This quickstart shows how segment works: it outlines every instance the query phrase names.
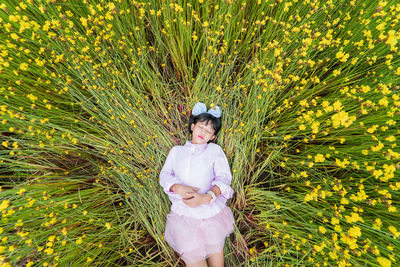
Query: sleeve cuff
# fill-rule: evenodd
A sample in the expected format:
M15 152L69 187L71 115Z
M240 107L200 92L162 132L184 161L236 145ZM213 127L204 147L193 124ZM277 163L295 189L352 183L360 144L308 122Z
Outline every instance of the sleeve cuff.
M222 197L223 195L226 199L230 199L233 195L234 192L232 188L224 183L220 181L215 181L211 182L211 185L217 185L220 189Z
M170 190L171 186L177 183L178 182L172 181L174 182L170 182L166 183L164 190L165 193L176 193Z
M178 194L174 192L169 190L172 185L180 182L178 181L171 181L173 182L169 182L165 184L164 191L170 198L178 200L182 199L182 197Z

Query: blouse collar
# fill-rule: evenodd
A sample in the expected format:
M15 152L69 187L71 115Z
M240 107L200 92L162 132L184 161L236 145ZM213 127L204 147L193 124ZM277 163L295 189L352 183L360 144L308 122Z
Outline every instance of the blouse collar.
M208 145L208 143L200 144L192 144L192 141L186 141L185 145L183 146L189 148L193 150L199 150L201 151L205 149Z

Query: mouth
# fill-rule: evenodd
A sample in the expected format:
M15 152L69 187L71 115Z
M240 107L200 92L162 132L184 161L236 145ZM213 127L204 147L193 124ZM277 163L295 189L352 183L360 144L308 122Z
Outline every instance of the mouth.
M201 139L205 139L201 136L197 136Z

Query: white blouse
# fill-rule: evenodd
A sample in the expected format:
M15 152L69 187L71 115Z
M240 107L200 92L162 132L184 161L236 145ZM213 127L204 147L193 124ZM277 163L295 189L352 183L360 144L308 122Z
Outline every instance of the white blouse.
M195 144L188 140L184 146L175 146L170 150L165 163L159 175L161 185L168 196L172 203L171 210L177 214L195 218L208 218L215 215L226 206L227 199L231 198L234 192L230 185L232 176L227 158L222 148L215 143ZM203 193L207 193L215 184L220 188L221 194L216 198L214 202L200 205L195 207L189 207L182 201L182 197L169 189L174 184L181 184L201 188L196 192Z

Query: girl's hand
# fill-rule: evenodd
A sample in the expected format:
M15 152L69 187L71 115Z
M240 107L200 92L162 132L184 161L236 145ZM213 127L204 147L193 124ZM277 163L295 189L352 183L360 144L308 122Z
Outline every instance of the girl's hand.
M194 197L189 199L183 199L183 202L190 207L195 207L204 204L209 203L209 202L211 199L212 198L210 194L203 194L196 192L194 193Z
M201 189L200 188L184 185L178 184L174 184L171 188L173 189L171 190L183 197L184 199L193 198L195 192Z

